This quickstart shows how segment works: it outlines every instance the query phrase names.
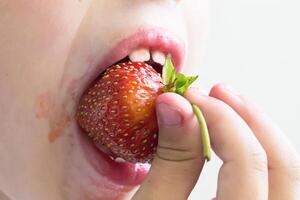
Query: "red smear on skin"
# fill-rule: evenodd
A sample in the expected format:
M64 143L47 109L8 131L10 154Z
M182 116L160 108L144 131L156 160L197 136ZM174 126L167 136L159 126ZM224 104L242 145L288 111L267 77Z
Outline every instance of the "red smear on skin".
M49 142L54 143L58 136L59 137L63 131L69 124L71 120L71 117L67 114L65 114L61 119L54 124L50 124L51 129L50 130L49 135L48 133L48 138Z
M63 132L63 131L69 124L71 120L71 118L70 113L69 115L67 111L65 111L62 116L57 119L59 119L58 121L55 117L52 121L51 119L50 125L51 129L48 135L48 138L49 142L53 143ZM79 84L81 83L83 78L85 77L88 72L86 72L86 73L77 79L73 79L71 80L66 92L68 94L72 97L72 101L76 99L76 89L77 89ZM60 83L61 87L63 87L63 82ZM45 99L40 99L43 100Z
M51 124L50 123L51 128L49 133L48 134L48 138L49 142L53 143L63 132L63 131L69 124L71 120L71 118L69 114L65 113L64 116L62 116L60 120L55 123L51 126Z
M50 132L48 134L48 139L50 143L56 142L55 141L59 134L60 130L54 129L50 130Z
M36 98L35 109L35 114L36 118L41 119L49 119L49 122L50 130L48 134L48 139L50 143L52 143L62 134L64 130L69 124L71 120L71 118L67 111L62 112L62 114L59 113L59 114L55 112L55 105L52 100L51 98L52 94L48 91L46 92L41 94Z
M50 95L49 91L38 96L36 101L35 108L35 113L37 118L39 119L43 118L47 118L49 115L51 104Z

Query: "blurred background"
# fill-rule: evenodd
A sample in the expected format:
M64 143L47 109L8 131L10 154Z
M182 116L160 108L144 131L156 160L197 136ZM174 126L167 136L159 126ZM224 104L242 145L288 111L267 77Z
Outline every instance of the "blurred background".
M297 0L211 0L211 19L209 39L203 60L203 66L199 69L200 79L198 83L208 91L215 82L224 82L229 84L238 91L254 100L263 106L265 110L284 131L298 150L300 152L300 81L300 2ZM206 200L211 199L215 194L218 172L221 162L214 154L212 161L204 166L204 170L195 189L189 198L192 200L200 199Z

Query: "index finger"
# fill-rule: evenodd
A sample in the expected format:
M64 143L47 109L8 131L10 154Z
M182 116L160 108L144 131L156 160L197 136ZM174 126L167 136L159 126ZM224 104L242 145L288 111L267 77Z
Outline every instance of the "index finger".
M200 107L206 119L213 148L216 153L222 160L224 162L219 173L217 196L218 199L268 199L268 184L267 161L265 152L260 144L253 134L250 128L236 112L223 102L207 95L202 95L198 92L190 89L186 92L185 97Z
M227 86L222 84L218 84L213 87L210 93L210 95L223 101L234 109L244 120L252 130L257 139L258 139L266 151L268 159L269 177L269 199L299 199L300 195L300 159L297 152L287 138L282 132L262 110L261 108L247 98L240 95Z

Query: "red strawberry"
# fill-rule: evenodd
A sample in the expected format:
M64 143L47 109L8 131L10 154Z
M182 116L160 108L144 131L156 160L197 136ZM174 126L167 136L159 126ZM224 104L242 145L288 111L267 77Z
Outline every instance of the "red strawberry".
M101 149L104 147L105 152L109 151L115 157L120 157L127 161L135 163L138 162L147 162L151 161L155 152L158 141L158 128L155 109L155 100L157 96L163 92L174 92L182 96L186 90L197 78L197 76L188 77L182 74L177 74L171 60L170 56L168 56L162 70L162 77L149 65L145 63L135 63L129 62L117 64L107 69L103 76L89 87L81 97L76 115L77 120L82 129L94 140L96 144L102 144ZM207 129L204 118L198 106L192 105L195 114L199 122L202 137L204 157L208 160L210 159L210 144Z
M120 157L129 162L147 162L152 159L157 145L158 137L157 139L158 128L155 110L155 99L162 91L163 86L160 74L154 70L151 66L145 63L137 63L127 62L114 65L105 71L102 77L87 89L81 98L76 116L78 122L82 129L97 143L99 143L108 148L115 157Z

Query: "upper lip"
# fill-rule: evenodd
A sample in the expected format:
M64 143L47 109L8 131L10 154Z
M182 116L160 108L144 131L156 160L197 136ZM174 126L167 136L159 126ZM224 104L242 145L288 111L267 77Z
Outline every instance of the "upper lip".
M174 63L177 72L181 71L184 62L185 56L185 44L182 39L176 36L171 32L165 29L161 28L140 28L134 33L127 37L123 39L116 45L111 49L109 51L101 60L95 68L88 70L92 73L90 78L93 80L97 78L101 73L103 71L110 66L129 55L132 51L138 48L142 47L146 48L150 50L158 50L167 54L170 54Z

